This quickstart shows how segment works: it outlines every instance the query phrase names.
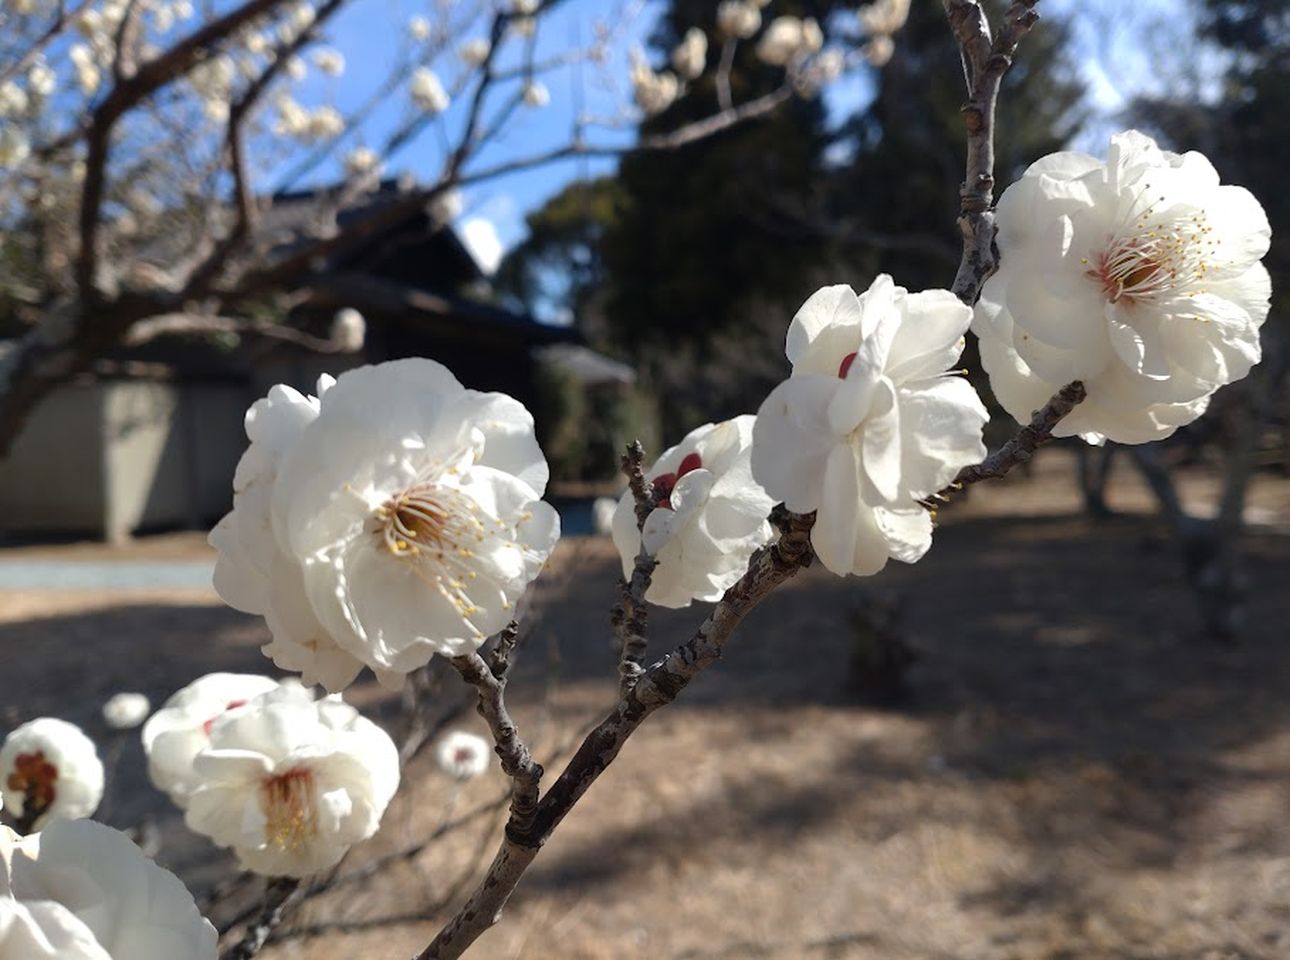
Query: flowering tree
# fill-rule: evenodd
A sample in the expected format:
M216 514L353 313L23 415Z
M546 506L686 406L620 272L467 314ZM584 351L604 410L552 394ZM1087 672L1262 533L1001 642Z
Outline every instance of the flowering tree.
M670 69L655 71L638 55L629 75L635 108L609 117L579 115L565 143L535 152L497 146L525 111L540 109L551 101L545 79L577 61L610 72L609 52L624 23L606 20L587 46L539 58L536 36L560 0L450 3L389 28L398 39L388 69L371 81L357 108L342 114L328 91L306 104L295 87L312 69L337 83L347 69L344 55L325 43L337 17L362 0L263 0L195 5L185 0L84 0L75 4L19 0L0 12L0 222L5 228L3 291L27 331L0 364L0 451L8 449L33 405L113 346L172 332L229 331L283 337L323 350L343 349L355 339L342 329L328 341L251 316L267 303L285 307L325 296L362 308L363 295L350 278L318 267L419 210L444 223L460 211L457 188L571 157L672 149L769 113L794 96L811 96L861 57L825 47L815 21L766 17L783 82L769 93L736 104L728 89L729 57L762 26L761 4L738 2L723 6L713 41L726 59L710 65L707 35L698 30L675 50ZM645 137L635 144L597 135L597 129L666 108L685 85L710 69L724 93L710 114L665 135ZM423 135L436 141L439 168L403 190L376 215L345 222L339 213L378 185L384 168ZM265 186L290 187L326 163L343 167L344 182L319 194L304 231L284 234ZM393 97L403 101L403 114L390 130L377 132L372 115Z
M553 779L535 759L506 707L506 686L515 653L518 603L557 543L560 517L543 499L549 472L527 411L511 397L468 390L433 359L401 360L321 379L314 397L276 386L247 413L248 448L238 468L233 509L210 536L219 553L215 587L228 604L264 616L273 636L264 651L280 666L329 691L321 700L296 682L216 675L199 680L172 698L143 728L154 781L185 809L187 825L235 852L244 867L269 878L264 909L223 956L251 957L259 950L303 883L374 832L399 782L398 752L389 737L338 698L364 668L389 687L403 686L436 655L446 659L474 693L511 789L505 836L482 880L418 959L459 957L494 923L542 847L647 717L673 701L732 645L740 622L759 602L816 560L836 576L873 576L891 560L916 563L932 546L936 506L967 485L1000 477L1055 435L1145 443L1197 418L1212 395L1259 360L1258 330L1268 312L1267 223L1259 203L1243 188L1223 185L1204 156L1168 153L1136 131L1113 136L1106 159L1064 152L1042 158L994 204L994 115L1000 80L1037 17L1032 0L1011 3L995 31L975 0L946 0L947 16L964 58L968 158L959 214L964 253L950 289L910 292L882 274L862 293L832 285L811 296L786 328L790 376L770 392L756 414L696 428L651 465L635 444L622 460L629 487L612 520L624 574L612 621L619 644L619 697ZM214 934L167 877L91 825L57 821L93 810L103 771L79 731L43 719L13 732L0 757L0 786L21 833L53 821L40 835L1 837L0 946L28 950L24 957L216 956ZM87 912L84 899L29 878L80 871L91 885L116 861L164 891L170 923L161 931L132 903L101 895ZM994 454L983 447L984 407L956 367L969 329L978 337L991 385L1024 427ZM717 602L693 636L650 654L647 605L684 606L697 599ZM456 738L441 746L443 764L462 777L479 765L478 745ZM801 22L766 33L768 55L779 58L789 35L805 44L788 57L811 57L811 31ZM756 7L729 3L720 8L732 34L755 34ZM113 715L134 720L131 703L119 703Z

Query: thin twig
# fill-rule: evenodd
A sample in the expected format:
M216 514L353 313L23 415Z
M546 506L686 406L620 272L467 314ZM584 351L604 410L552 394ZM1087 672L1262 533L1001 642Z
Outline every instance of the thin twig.
M514 655L517 649L519 641L519 621L513 621L496 636L488 657L488 664L493 676L500 680L504 679L513 665Z
M544 771L519 735L518 729L509 714L504 697L506 678L495 676L487 662L476 651L452 658L451 662L466 682L475 687L478 693L478 711L489 727L503 771L512 779L511 814L507 829L522 833L528 830L536 813L540 781Z
M270 878L266 883L264 903L258 919L248 929L241 940L223 953L220 960L249 960L257 955L275 928L279 925L290 902L295 900L300 887L300 880L293 878Z
M978 0L944 0L948 20L960 47L968 89L968 100L961 109L967 134L966 176L960 192L959 226L963 236L963 253L952 290L966 304L974 306L985 282L997 269L998 253L995 243L995 221L993 205L995 155L993 135L997 100L1003 77L1010 65L1017 46L1039 18L1033 7L1037 0L1017 0L1009 6L997 37L992 37L988 20Z
M647 629L647 608L645 598L657 563L647 550L644 539L644 525L655 508L655 490L643 472L644 449L637 439L629 444L621 461L621 469L627 479L634 503L634 510L641 541L630 578L619 578L620 598L611 612L611 621L618 642L619 658L620 692L625 695L636 683L644 671L644 661L648 650Z
M967 486L980 481L1001 478L1013 468L1031 460L1038 448L1052 439L1052 432L1059 422L1087 397L1083 382L1073 381L1065 386L1032 416L1032 420L997 451L978 464L963 468L952 484L934 496L933 501L944 501Z
M781 507L772 512L772 520L780 531L779 539L755 553L744 576L727 591L695 634L650 667L585 739L558 779L541 799L527 830L517 830L509 823L504 840L479 887L416 960L455 960L500 918L505 904L546 840L618 754L624 744L651 713L674 700L691 681L720 658L742 619L770 593L814 560L809 538L815 516L791 514Z
M25 52L0 68L0 85L25 70L36 61L46 47L58 39L63 33L66 26L78 18L95 0L82 0L70 11L60 10L51 25L37 37Z

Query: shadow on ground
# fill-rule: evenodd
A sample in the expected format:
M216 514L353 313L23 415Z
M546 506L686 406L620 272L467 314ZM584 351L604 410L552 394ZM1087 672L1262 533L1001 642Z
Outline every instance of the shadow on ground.
M958 520L949 516L926 560L860 585L811 570L750 616L729 655L643 730L534 869L517 901L518 925L543 942L550 912L595 897L603 918L585 924L579 942L609 944L603 956L1145 957L1290 956L1290 839L1284 815L1290 800L1290 537L1263 532L1249 537L1250 629L1239 645L1221 648L1195 639L1196 620L1176 556L1152 521L1128 516L1100 523L1073 516ZM105 738L97 707L119 689L143 690L157 702L193 677L213 670L264 671L262 623L215 605L125 604L0 623L0 701L5 725L40 714L61 714ZM523 720L540 708L583 722L611 698L614 669L606 612L618 572L605 541L568 542L533 600L536 615L512 692ZM855 611L869 595L899 606L903 633L922 655L910 677L911 703L899 712L861 706L848 671L856 638ZM788 919L748 940L730 934L705 953L676 931L646 924L640 954L627 950L609 934L629 909L696 922L730 907L727 883L748 891L738 910L787 911ZM133 736L121 746L123 779L106 818L125 824L154 811L155 796L140 790L141 759ZM653 611L650 628L657 649L683 638L704 612ZM201 874L217 863L199 841L178 841L169 862ZM601 957L568 941L565 953L529 952L523 956ZM912 924L895 942L886 934L896 921Z

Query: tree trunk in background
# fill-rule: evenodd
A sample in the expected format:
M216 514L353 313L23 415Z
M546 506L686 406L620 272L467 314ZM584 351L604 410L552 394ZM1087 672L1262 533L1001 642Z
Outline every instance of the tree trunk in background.
M1246 501L1259 437L1266 419L1272 374L1258 369L1245 380L1227 388L1227 406L1223 414L1224 475L1217 513L1211 518L1188 515L1169 471L1160 454L1159 443L1130 447L1136 465L1157 499L1162 514L1182 552L1186 577L1200 611L1202 632L1207 638L1226 643L1237 642L1247 625L1246 597L1249 585L1243 570L1240 547Z
M1099 447L1081 443L1077 448L1077 468L1079 485L1086 514L1096 519L1110 518L1114 514L1106 500L1106 492L1116 448L1110 441Z

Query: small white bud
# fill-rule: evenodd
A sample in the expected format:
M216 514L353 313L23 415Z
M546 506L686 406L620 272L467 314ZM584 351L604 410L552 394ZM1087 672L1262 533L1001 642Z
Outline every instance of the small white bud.
M148 697L141 693L123 692L110 697L102 707L102 714L109 727L118 730L132 729L141 725L151 713L151 705Z

